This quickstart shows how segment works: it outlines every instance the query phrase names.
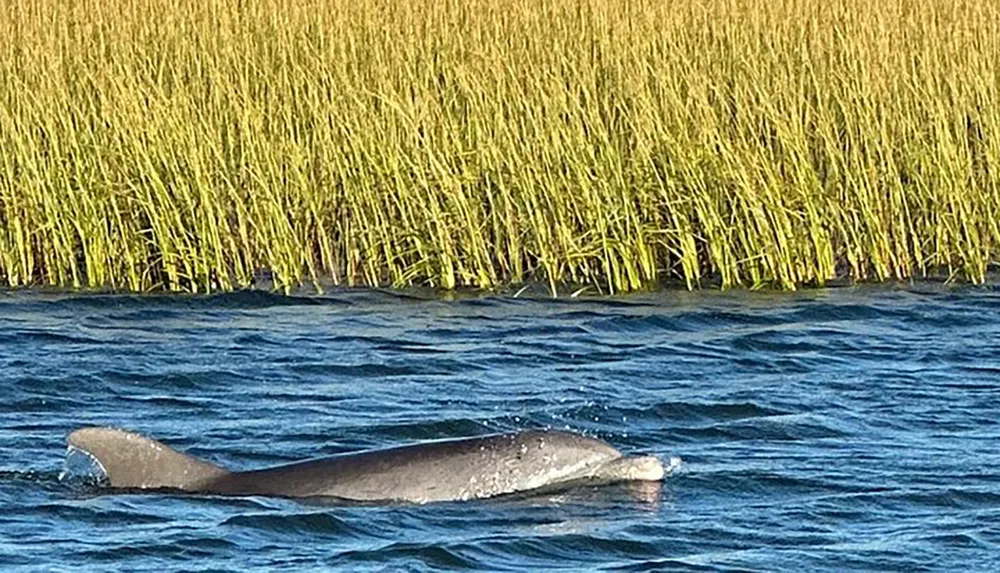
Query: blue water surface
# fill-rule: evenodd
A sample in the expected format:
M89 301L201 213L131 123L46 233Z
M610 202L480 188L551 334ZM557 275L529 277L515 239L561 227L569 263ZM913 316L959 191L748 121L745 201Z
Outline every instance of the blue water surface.
M921 285L848 287L792 293L659 292L618 298L560 299L469 296L452 300L367 290L292 297L256 292L201 297L90 295L26 292L0 295L0 570L20 570L574 570L810 570L987 571L1000 569L1000 289ZM89 424L131 428L232 469L248 469L345 452L528 428L571 429L605 439L624 451L682 457L682 468L655 489L620 486L581 489L523 498L408 506L341 507L279 498L115 493L63 477L66 433Z

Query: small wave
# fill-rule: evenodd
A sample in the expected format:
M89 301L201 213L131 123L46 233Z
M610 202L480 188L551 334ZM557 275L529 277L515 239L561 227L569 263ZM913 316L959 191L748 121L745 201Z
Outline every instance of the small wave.
M506 341L524 339L534 339L543 340L558 336L568 336L586 334L587 330L582 325L542 322L536 325L481 328L476 329L447 327L438 327L426 328L421 331L421 336L430 340L459 341L463 342L484 340L489 341Z
M806 354L819 352L824 349L824 345L801 339L801 334L771 331L763 331L761 332L754 332L734 337L730 343L733 350L741 354L751 354L759 352L783 355L790 353Z
M606 311L590 310L571 310L555 314L554 318L561 320L590 322L594 320L607 319L611 318Z
M838 304L817 302L818 303L807 304L786 314L784 321L807 324L812 324L828 322L837 322L872 321L882 319L897 320L910 318L912 313L904 308L893 308L870 304L864 304L842 303Z
M190 393L244 381L244 377L234 370L203 367L197 371L191 372L168 371L151 373L136 370L108 369L101 370L94 376L95 380L89 383L90 388L102 384L109 386L109 390L115 393L134 392L136 387L145 388L153 388L165 392L172 391ZM68 383L66 390L71 390L72 383Z
M14 415L22 415L34 413L39 413L51 415L53 413L70 411L78 405L78 400L72 397L56 396L32 396L28 397L11 399L9 398L0 405L0 413L8 413Z
M380 424L369 426L365 429L369 435L390 443L402 440L413 441L459 438L491 433L480 421L465 419L433 420L414 422L407 422L392 424Z
M679 473L675 479L685 486L697 488L706 495L710 492L720 492L727 496L735 495L742 498L755 499L754 503L776 505L778 500L792 498L796 504L804 503L804 499L795 496L805 496L815 500L830 499L834 511L848 511L854 508L848 501L859 506L864 503L860 496L878 496L888 491L884 487L867 484L849 476L839 477L820 475L807 476L799 474L792 470L785 472L769 471L755 468L735 467L718 470L689 466L690 470ZM759 502L760 495L767 495L771 501Z
M470 569L482 567L481 563L445 546L428 543L395 543L370 550L353 550L340 553L333 563L340 563L347 561L369 564L375 563L392 566L394 568L408 569L416 566L440 569Z
M940 488L929 490L894 490L872 494L869 501L889 506L918 506L936 508L952 508L966 510L1000 508L1000 493L987 491L982 491L954 488Z
M339 518L327 512L314 512L298 514L243 514L230 517L224 520L220 525L224 527L235 527L255 529L278 533L291 533L313 535L357 536L360 532L349 520Z
M121 527L126 524L131 525L157 525L170 523L173 519L143 511L138 507L131 507L127 509L120 509L105 507L91 507L78 503L67 502L63 503L45 504L32 508L31 513L39 519L58 519L94 527L106 529L113 529Z
M399 366L388 364L365 363L358 364L309 363L307 364L291 364L286 368L290 371L302 374L318 374L326 376L339 376L351 378L381 378L402 377L436 373L432 365L423 365Z
M681 558L657 558L621 565L613 565L604 569L609 571L613 571L645 573L651 571L690 571L697 572L702 571L721 572L734 571L743 572L748 570L741 567L726 567L708 563L698 563Z
M89 549L77 552L75 558L100 563L114 564L118 567L131 568L148 568L150 563L160 559L183 560L202 558L220 558L220 553L240 547L235 542L220 538L206 537L192 537L180 538L174 537L163 541L145 543L141 542L133 542L96 549ZM136 561L129 565L132 560Z
M80 345L89 346L102 344L102 341L91 337L39 329L12 328L0 333L0 344L36 344Z
M144 396L140 395L122 396L120 399L126 402L134 402L142 404L145 407L152 407L168 409L203 409L209 404L213 405L218 404L217 400L205 398L191 399L162 395Z
M648 334L662 332L672 333L692 331L696 330L696 325L690 324L681 318L671 316L657 315L644 316L614 315L589 320L585 322L588 331L597 332L623 334Z
M283 306L346 306L352 304L348 300L331 296L308 296L286 295L256 290L247 290L230 293L223 293L199 297L192 297L191 301L197 301L197 305L212 309L224 308L235 309L259 309Z
M286 347L286 343L281 339L257 333L243 334L235 336L232 340L232 345L237 348L242 347L265 347L282 348Z
M407 354L425 354L432 355L447 354L448 351L434 346L420 343L410 342L404 342L394 342L386 344L380 344L373 347L377 350L402 353Z
M733 360L732 354L713 341L680 341L669 344L655 345L649 345L635 351L634 358L661 359L666 358L673 362L681 360L690 361L694 363L700 363L704 360L723 360L729 363Z
M791 412L760 405L756 403L747 401L730 403L726 402L709 403L691 402L662 402L655 405L650 409L657 416L682 420L741 420L745 419L787 415Z
M940 533L921 537L916 541L956 548L976 548L992 550L993 551L1000 550L1000 544L991 542L974 533L959 533Z
M58 484L60 481L60 472L24 470L0 470L0 482L17 482L33 484Z
M794 418L783 420L764 420L745 423L723 424L714 424L710 426L679 428L667 430L670 436L679 441L762 441L781 442L841 438L848 434L832 426L816 420L810 416L804 416L799 419Z
M620 536L612 538L601 535L573 533L571 529L563 533L511 537L474 540L445 546L451 550L466 555L478 562L490 563L492 567L503 566L520 570L526 568L538 570L572 567L577 568L586 568L596 561L624 561L653 558L660 555L660 549L652 542ZM606 520L601 520L603 527L592 527L588 529L606 529L610 523Z
M608 420L627 420L633 423L641 421L661 425L666 421L668 428L675 429L689 427L695 424L702 425L709 423L729 422L791 415L791 412L751 402L711 402L663 401L644 406L634 407L619 405L610 405L592 402L558 410L558 419L571 420L592 420L596 418Z

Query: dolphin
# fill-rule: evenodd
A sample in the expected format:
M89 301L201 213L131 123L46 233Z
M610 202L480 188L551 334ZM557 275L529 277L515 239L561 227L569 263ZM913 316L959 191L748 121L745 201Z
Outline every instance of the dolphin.
M174 489L186 492L238 496L325 497L354 502L381 502L422 503L479 499L538 490L559 489L582 483L603 484L627 481L659 481L677 465L673 458L667 470L656 456L627 456L601 440L563 431L539 430L428 442L385 449L339 455L251 471L234 472L173 449L160 442L130 431L107 427L88 427L71 432L66 439L70 448L81 450L99 462L112 488L145 489Z

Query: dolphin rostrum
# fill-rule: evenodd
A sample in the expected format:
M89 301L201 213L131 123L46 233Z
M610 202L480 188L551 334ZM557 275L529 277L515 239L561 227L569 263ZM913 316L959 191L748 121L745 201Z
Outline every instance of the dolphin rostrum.
M92 427L74 431L66 438L70 447L84 451L99 462L112 488L168 488L191 492L227 495L267 495L291 497L322 496L362 502L400 502L419 503L486 498L500 495L562 487L578 483L609 483L635 480L658 481L678 463L673 458L667 471L655 456L627 456L601 440L567 432L537 430L431 442L335 456L252 471L233 472L178 451L162 443L129 431L104 427Z

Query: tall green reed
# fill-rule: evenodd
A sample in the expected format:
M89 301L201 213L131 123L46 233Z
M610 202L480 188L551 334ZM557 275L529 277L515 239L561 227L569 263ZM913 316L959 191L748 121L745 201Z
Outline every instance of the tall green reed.
M724 0L661 2L654 0L406 0L127 0L110 4L86 0L0 0L0 132L0 281L8 284L202 292L247 287L266 268L281 289L312 283L493 287L528 280L591 284L603 292L630 291L671 279L697 285L796 288L846 276L862 281L938 274L981 282L998 259L1000 183L1000 4L992 1Z

